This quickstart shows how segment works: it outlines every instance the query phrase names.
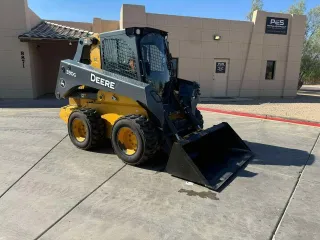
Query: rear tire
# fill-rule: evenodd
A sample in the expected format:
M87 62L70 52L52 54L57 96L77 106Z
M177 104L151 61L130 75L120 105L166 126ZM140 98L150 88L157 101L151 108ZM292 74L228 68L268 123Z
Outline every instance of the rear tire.
M155 128L150 121L146 117L139 115L129 115L121 118L117 120L113 127L112 131L111 142L114 150L118 157L122 160L127 164L132 165L139 165L152 158L157 151L159 146L158 135ZM123 136L124 132L128 132L130 136L128 141L125 141ZM130 138L133 134L135 139ZM132 145L132 141L134 144Z
M105 125L103 120L96 110L92 109L77 109L70 114L68 122L68 131L71 142L77 147L84 150L88 150L99 146L102 141L105 137Z

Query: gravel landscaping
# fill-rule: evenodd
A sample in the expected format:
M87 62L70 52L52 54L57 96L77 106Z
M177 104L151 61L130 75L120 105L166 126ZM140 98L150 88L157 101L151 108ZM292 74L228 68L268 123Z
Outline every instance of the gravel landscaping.
M283 117L293 119L298 119L310 121L320 122L320 85L308 85L302 87L298 94L297 98L267 98L255 99L244 101L237 101L233 100L227 101L218 101L204 102L198 106L203 107L218 109L223 110L243 112L255 114Z

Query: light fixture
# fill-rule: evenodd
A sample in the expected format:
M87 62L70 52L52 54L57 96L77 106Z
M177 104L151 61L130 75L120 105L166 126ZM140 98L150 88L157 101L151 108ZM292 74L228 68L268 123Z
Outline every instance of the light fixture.
M136 29L136 34L139 35L140 35L141 31L140 29Z
M69 46L72 46L72 42L69 42Z
M221 36L219 35L215 35L214 34L213 39L217 41L221 39Z

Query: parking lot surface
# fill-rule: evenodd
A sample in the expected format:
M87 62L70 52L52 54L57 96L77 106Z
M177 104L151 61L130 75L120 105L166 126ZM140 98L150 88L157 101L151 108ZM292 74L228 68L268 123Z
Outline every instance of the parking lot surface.
M191 239L320 239L320 174L320 128L249 118L203 112L206 128L221 122L228 122L256 154L255 158L218 192L213 192L201 186L189 184L164 172L165 159L160 159L141 168L125 165L115 156L109 145L94 152L80 150L73 146L68 137L66 126L58 117L59 110L55 105L35 103L31 108L15 107L10 103L0 103L0 239L43 239L47 240L60 239Z

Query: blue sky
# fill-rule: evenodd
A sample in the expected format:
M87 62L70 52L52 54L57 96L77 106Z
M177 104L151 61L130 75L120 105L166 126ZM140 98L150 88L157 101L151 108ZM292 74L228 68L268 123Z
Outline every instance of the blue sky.
M118 0L28 0L29 7L39 15L43 19L58 20L79 21L92 22L94 17L98 17L110 20L119 20L119 15L122 3L146 5L146 11L152 13L160 13L164 14L188 16L213 18L237 20L245 20L245 17L250 8L251 0L124 0L126 1ZM264 10L268 11L277 12L287 10L294 0L264 0ZM307 0L307 8L309 9L319 4L319 0Z

